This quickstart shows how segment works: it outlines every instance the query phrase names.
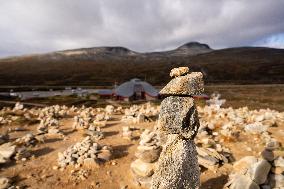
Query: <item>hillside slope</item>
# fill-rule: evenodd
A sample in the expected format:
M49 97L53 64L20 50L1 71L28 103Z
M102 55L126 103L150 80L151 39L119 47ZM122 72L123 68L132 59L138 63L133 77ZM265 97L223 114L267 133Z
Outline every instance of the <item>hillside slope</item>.
M61 51L45 54L6 58L0 60L0 85L102 85L113 85L114 82L121 82L136 77L146 80L155 85L162 85L170 80L168 74L171 68L179 66L189 66L192 71L201 71L205 74L205 83L224 83L247 84L274 83L284 83L284 49L277 49L257 47L248 47L232 48L217 50L212 50L208 45L195 42L193 43L188 43L174 50L170 51L147 53L141 53L135 52L123 47L99 47Z

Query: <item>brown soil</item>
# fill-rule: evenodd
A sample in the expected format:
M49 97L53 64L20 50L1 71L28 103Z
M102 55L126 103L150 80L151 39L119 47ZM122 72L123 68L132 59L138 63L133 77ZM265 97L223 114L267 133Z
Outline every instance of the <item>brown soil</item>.
M111 145L113 149L113 159L103 164L91 167L83 167L76 169L71 166L62 171L53 169L53 166L57 166L57 153L63 151L71 145L81 140L84 136L83 132L78 131L72 132L71 127L73 120L69 118L61 120L62 128L67 137L63 140L55 136L51 136L47 137L45 142L39 144L32 149L35 157L24 162L12 162L1 167L0 175L13 178L15 185L21 186L25 186L29 188L41 188L41 189L53 187L54 189L65 188L92 188L113 189L120 188L127 185L130 189L141 188L135 184L131 175L130 164L135 158L134 154L136 150L139 140L139 136L145 128L152 128L155 123L146 123L133 125L138 129L134 133L135 139L131 141L121 138L122 125L126 125L120 121L120 115L115 115L113 120L108 122L106 126L102 128L106 137L98 142L102 144ZM239 141L229 142L224 144L232 150L235 159L239 159L244 156L249 155L254 155L258 156L263 146L258 136L251 137L242 133ZM202 188L214 188L218 189L222 188L228 179L228 175L231 169L231 165L227 164L220 167L214 172L206 169L202 170L201 176ZM74 180L75 176L71 176L71 170L78 170L81 169L89 170L89 177L85 180ZM284 124L274 128L270 128L270 133L282 143L284 138ZM24 135L26 133L35 131L37 125L24 125L25 131L11 133L11 140ZM4 126L0 127L1 133L10 128L19 127L19 125L12 125L10 126Z

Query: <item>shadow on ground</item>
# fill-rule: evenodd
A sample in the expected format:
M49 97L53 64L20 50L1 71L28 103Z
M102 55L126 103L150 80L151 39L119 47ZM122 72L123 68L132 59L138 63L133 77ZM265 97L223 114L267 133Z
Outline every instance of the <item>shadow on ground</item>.
M123 145L113 146L113 159L118 159L128 155L128 148L132 146L134 144L129 144L127 145Z
M221 175L221 176L214 178L212 178L202 183L200 189L222 189L227 182L228 180L228 175Z

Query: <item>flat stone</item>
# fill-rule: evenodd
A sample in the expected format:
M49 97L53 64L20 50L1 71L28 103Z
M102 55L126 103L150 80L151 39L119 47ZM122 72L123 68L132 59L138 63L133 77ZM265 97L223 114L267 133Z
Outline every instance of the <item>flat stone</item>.
M154 172L154 164L152 163L148 163L144 162L139 159L136 159L135 161L131 163L131 168L133 172L137 175L141 177L150 177Z
M108 150L102 150L97 156L98 159L105 161L109 161L110 160L112 155L110 151Z
M269 141L271 142L267 143L265 148L268 150L277 150L275 149L279 148L280 145L278 141Z
M16 146L11 143L5 143L1 145L0 148L0 163L5 163L6 161L4 160L7 160L7 162L14 153L15 155L16 150Z
M196 149L195 144L193 140L187 140L181 139L181 137L177 135L169 135L167 142L164 146L157 165L157 168L152 178L152 189L178 189L176 188L185 189L194 189L199 187L200 182L199 177L200 175Z
M170 76L173 77L181 76L186 74L189 73L189 68L187 67L180 67L176 68L173 68L170 73Z
M159 123L159 129L168 134L179 134L188 139L193 139L197 133L198 132L199 124L198 115L197 110L191 97L185 97L171 96L164 99L161 104L161 108L159 116L159 120L158 125Z
M204 91L204 87L203 76L201 72L192 72L192 73L182 76L176 77L169 82L159 93L162 95L200 95Z
M229 188L232 189L260 189L260 187L253 181L248 177L243 175L236 175L232 183Z
M136 157L144 162L149 163L151 163L157 160L158 160L159 157L162 150L162 149L163 148L159 147L152 150L149 150L139 151L136 153L135 154Z
M266 160L263 159L252 165L249 170L248 173L253 181L259 185L265 183L266 180L269 172L271 168L271 167L270 163Z
M10 185L10 180L8 178L4 177L0 177L0 189L5 189L9 188L11 184Z
M234 172L237 173L242 174L246 172L253 163L254 165L257 161L257 158L253 156L246 156L234 163L233 168Z

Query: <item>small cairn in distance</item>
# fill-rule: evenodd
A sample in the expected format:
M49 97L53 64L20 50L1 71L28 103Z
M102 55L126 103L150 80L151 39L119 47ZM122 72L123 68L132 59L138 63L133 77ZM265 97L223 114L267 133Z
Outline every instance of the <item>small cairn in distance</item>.
M138 158L133 162L131 164L131 170L133 174L135 183L144 187L150 188L151 186L151 177L153 174L155 170L156 164L159 158L162 148L160 144L158 136L156 132L151 132L151 131L147 129L141 134L140 139L139 146L137 147L137 151L134 155Z

